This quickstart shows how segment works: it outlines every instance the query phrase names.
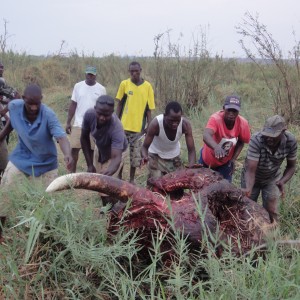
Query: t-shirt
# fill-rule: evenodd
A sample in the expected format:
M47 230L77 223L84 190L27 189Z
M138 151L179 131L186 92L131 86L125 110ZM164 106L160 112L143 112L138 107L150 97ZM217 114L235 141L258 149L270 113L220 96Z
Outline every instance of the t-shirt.
M256 181L260 183L266 183L275 179L280 175L280 167L284 159L293 160L297 160L297 142L293 134L287 131L283 135L278 148L274 154L271 151L264 142L264 136L259 132L253 135L250 141L247 153L247 159L259 162L257 167L256 174Z
M215 113L209 118L206 128L211 128L214 132L213 139L225 149L227 156L219 160L220 159L215 158L215 154L213 149L204 144L202 155L203 160L205 164L213 168L226 164L232 158L236 144L238 140L245 143L249 143L250 138L251 134L249 125L246 119L239 115L237 117L233 128L229 130L226 126L224 119L224 111L220 111Z
M116 99L124 101L123 104L121 114L121 121L123 125L124 130L134 132L140 132L145 128L146 113L147 109L151 110L155 109L154 94L153 89L150 83L146 81L139 85L134 84L129 77L129 79L122 81L119 87L117 94Z
M17 100L12 100L8 105L10 116L11 125L16 131L18 135L18 144L10 155L9 160L21 171L31 176L39 176L49 171L56 169L58 165L57 160L57 150L54 142L53 137L57 139L67 135L58 120L55 114L50 108L43 104L41 104L37 118L32 124L28 121L24 113L24 102L21 98Z
M81 82L76 83L74 87L71 99L72 100L77 103L77 106L75 111L75 115L74 122L73 126L81 128L84 114L89 109L94 107L98 98L102 95L106 95L106 89L102 85L97 82L94 86L87 85L85 81L81 81Z
M103 163L107 161L111 158L111 149L116 149L121 150L124 152L127 148L127 140L121 123L115 113L113 113L111 120L106 124L98 128L97 127L97 118L96 113L94 109L89 109L85 114L83 119L82 130L86 130L90 132L97 146L99 153L99 162Z

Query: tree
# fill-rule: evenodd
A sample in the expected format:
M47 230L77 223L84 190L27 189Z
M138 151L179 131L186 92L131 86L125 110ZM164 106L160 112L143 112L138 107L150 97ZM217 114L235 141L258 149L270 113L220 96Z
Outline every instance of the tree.
M261 72L267 86L271 93L274 104L275 113L285 116L286 120L295 123L300 123L300 83L299 60L299 54L300 42L295 39L295 45L289 53L289 57L285 58L279 45L268 30L266 26L259 21L258 15L254 16L249 13L246 13L242 23L236 27L237 31L243 38L238 41L245 52L248 58L252 60L257 66ZM266 73L270 68L274 68L274 76L267 76ZM247 46L247 42L250 42L254 47L254 52Z

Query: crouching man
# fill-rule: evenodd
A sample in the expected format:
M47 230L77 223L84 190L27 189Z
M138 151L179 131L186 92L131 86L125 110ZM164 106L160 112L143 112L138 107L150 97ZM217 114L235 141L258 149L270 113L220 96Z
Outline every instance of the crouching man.
M271 222L278 221L278 202L280 194L284 196L284 184L289 181L295 172L296 168L297 150L297 143L295 138L290 132L286 131L286 126L284 118L278 115L267 118L263 129L252 136L250 142L242 174L241 183L242 189L245 194L256 202L261 191L262 194L263 206L269 213ZM287 164L282 175L280 171L280 167L285 159Z

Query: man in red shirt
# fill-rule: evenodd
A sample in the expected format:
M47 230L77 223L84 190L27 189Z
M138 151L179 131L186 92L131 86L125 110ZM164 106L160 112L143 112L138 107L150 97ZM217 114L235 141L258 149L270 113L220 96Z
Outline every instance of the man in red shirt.
M219 172L226 179L231 182L234 169L235 161L242 150L245 143L249 143L251 134L249 125L246 119L239 115L239 113L241 106L241 101L239 97L235 95L231 95L226 97L223 108L224 109L211 115L209 119L203 134L204 147L200 151L199 163L214 170Z

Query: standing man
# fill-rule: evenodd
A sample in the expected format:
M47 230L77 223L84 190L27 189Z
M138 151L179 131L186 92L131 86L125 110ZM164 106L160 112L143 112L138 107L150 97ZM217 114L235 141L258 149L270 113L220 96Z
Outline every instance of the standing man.
M106 89L100 84L96 81L97 71L95 67L87 66L85 73L85 80L80 82L76 83L74 87L68 112L67 120L66 129L67 134L71 134L70 136L71 150L73 160L73 164L71 170L72 173L75 173L80 149L81 149L80 139L81 133L81 129L84 115L87 110L94 107L97 99L102 95L106 95ZM94 148L94 144L91 139L91 152ZM71 126L71 121L75 114L73 126Z
M41 87L31 83L24 91L23 99L11 100L8 105L8 109L10 113L10 119L3 130L0 133L0 142L3 142L5 135L15 129L18 135L18 144L10 155L8 163L3 176L1 184L4 185L12 184L14 179L22 177L39 177L47 185L54 180L58 173L57 149L52 137L57 140L64 155L64 159L67 169L70 170L72 161L70 145L65 133L53 111L45 105L41 103L42 97Z
M179 140L184 133L188 152L189 167L195 164L196 156L191 124L187 119L183 117L183 113L181 105L176 100L168 103L165 109L165 113L159 115L150 122L142 148L142 164L148 162L149 178L157 178L174 171L182 167L182 164L180 156L180 144Z
M99 97L94 108L88 109L84 116L82 125L81 142L82 148L87 164L87 171L90 172L111 176L117 176L123 165L127 148L127 141L122 124L114 112L114 98L104 95ZM92 135L96 145L94 153L91 150L90 139L90 135ZM102 196L103 205L106 205L108 198Z
M251 138L242 174L241 186L244 193L256 202L261 191L262 193L263 206L269 213L271 222L278 221L278 202L280 193L284 197L284 184L289 181L295 172L296 168L297 154L297 143L295 138L287 129L284 118L278 115L267 118L263 129L259 132L254 134ZM280 167L285 159L286 161L286 168L281 176Z
M154 94L153 89L150 83L141 77L141 65L137 62L130 62L129 68L130 78L127 79L121 82L116 98L118 100L118 104L116 112L122 123L130 148L130 182L134 183L136 168L140 166L141 162L141 155L142 135L145 131L145 126L147 121L147 127L149 126L151 119L151 110L155 109ZM122 178L122 168L119 174L119 178Z
M222 111L219 111L213 114L209 119L203 134L204 147L200 151L199 163L214 170L219 172L226 179L230 182L232 181L232 175L234 171L235 162L243 148L244 143L249 143L251 134L249 125L246 119L239 115L239 113L241 106L241 101L239 97L235 95L231 95L226 97Z

